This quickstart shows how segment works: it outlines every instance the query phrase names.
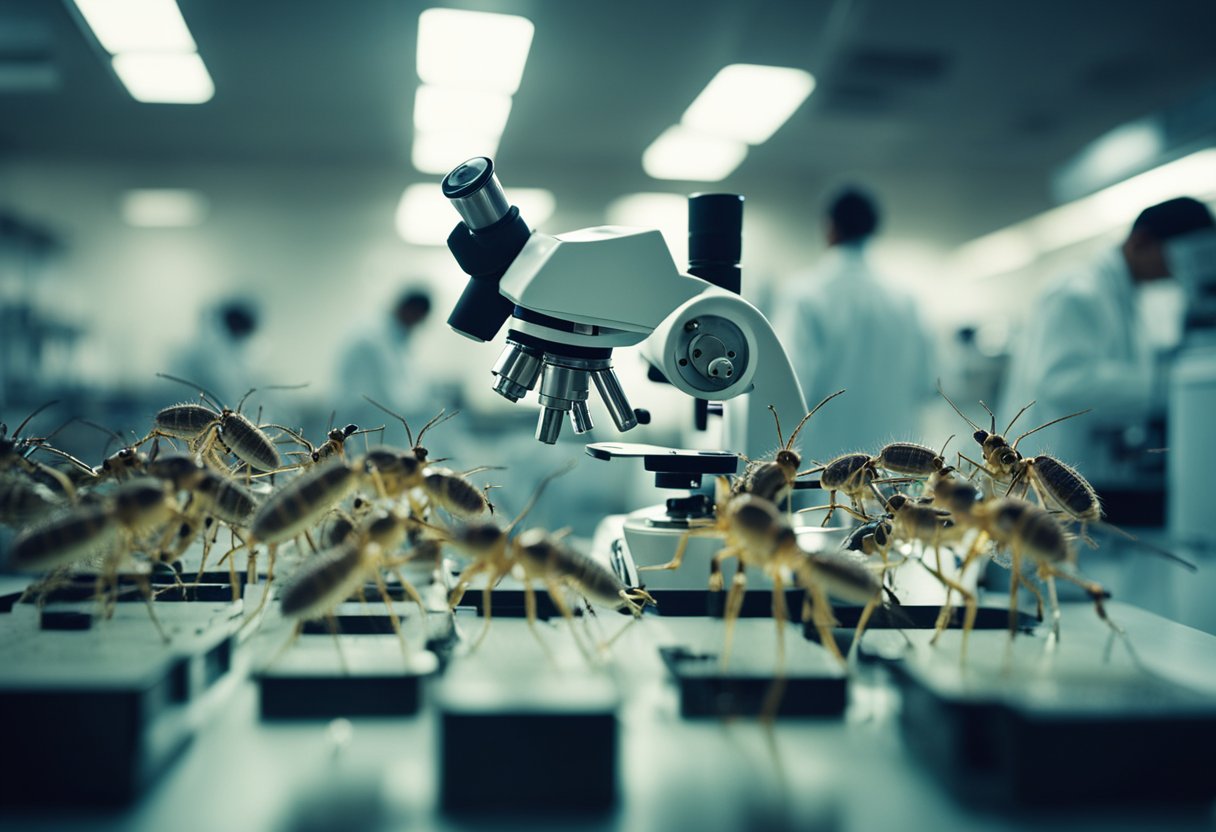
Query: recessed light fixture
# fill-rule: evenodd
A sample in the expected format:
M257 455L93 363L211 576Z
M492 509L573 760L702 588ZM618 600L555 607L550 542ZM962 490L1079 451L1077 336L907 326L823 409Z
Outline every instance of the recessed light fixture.
M684 126L699 132L756 145L767 141L790 117L813 91L816 82L811 74L801 69L747 64L731 64L720 70L684 113L681 122Z
M431 8L420 13L418 27L417 70L420 78L428 84L493 91L511 95L519 88L534 32L534 26L530 20L520 16L442 8Z
M197 226L205 220L208 212L208 202L202 194L194 190L174 189L135 189L123 194L120 204L121 215L128 225L144 228L164 228Z
M448 236L460 220L448 199L444 197L439 184L426 183L412 185L406 188L398 205L396 216L396 229L403 240L414 245L429 246L444 245ZM510 188L506 194L511 204L518 207L521 215L531 227L536 228L548 220L555 210L555 197L551 191L535 188Z
M747 155L747 144L741 141L717 137L694 131L682 126L673 126L660 135L643 153L643 167L647 174L657 179L714 182L722 180L735 170Z
M961 274L977 277L987 277L1012 272L1029 265L1041 255L1127 227L1145 208L1184 194L1202 200L1216 200L1216 148L1208 148L1133 176L1090 195L1056 207L1023 221L975 239L959 248L955 257L955 268Z
M450 132L464 132L480 135L502 135L511 110L512 100L508 95L485 91L422 85L416 93L413 119L414 129L419 133Z
M130 52L195 52L196 46L175 0L74 0L76 6L103 48L111 54Z
M214 94L214 84L201 58L196 54L124 53L113 57L114 70L130 94L138 101L148 103L200 104L210 100Z

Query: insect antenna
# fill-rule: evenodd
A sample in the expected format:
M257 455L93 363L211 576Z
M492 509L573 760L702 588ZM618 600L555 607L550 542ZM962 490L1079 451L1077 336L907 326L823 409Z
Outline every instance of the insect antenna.
M12 438L17 438L29 422L37 415L48 408L59 403L59 400L52 400L38 407L23 420L12 433Z
M1035 428L1020 435L1014 442L1012 446L1015 450L1022 439L1045 428L1069 419L1086 414L1092 411L1092 407L1057 418L1045 423Z
M810 412L805 415L793 431L784 447L788 449L792 446L798 434L810 418L829 401L846 392L844 388L822 399ZM776 413L774 409L774 417L776 417ZM780 429L779 431L779 441L780 439ZM770 404L770 409L773 409Z
M983 429L963 413L944 391L939 378L937 385L938 392L948 403L957 414L962 418L977 432Z
M217 410L222 410L226 409L219 398L202 386L183 378L175 376L170 374L157 372L156 376L182 384L195 389L203 395L208 403Z
M407 440L412 449L415 445L412 432L405 418L367 395L363 394L362 398L383 412L398 420L403 426L407 434ZM420 433L419 438L422 438Z
M1010 421L1005 430L1003 435L1007 435L1016 421L1031 407L1037 402L1033 400L1019 410Z
M996 424L995 419L995 415L991 409L986 404L983 400L979 400L979 403L983 409L987 412L990 417L990 427L989 434L995 434L995 428Z
M293 390L307 388L311 382L303 382L303 383L287 385L266 385L260 388L256 387L250 389L241 397L235 412L241 412L243 405L247 398L259 389L266 390Z
M947 439L943 445L938 455L944 459L944 454L946 449L951 441L955 438L955 434L951 434Z
M450 420L459 414L459 410L455 410L448 414L445 407L439 413L425 424L420 431L417 438L417 445L421 445L423 436L427 430Z
M509 534L534 507L547 485L553 480L571 471L577 464L577 460L575 459L547 475L540 481L522 510L505 528L504 533Z

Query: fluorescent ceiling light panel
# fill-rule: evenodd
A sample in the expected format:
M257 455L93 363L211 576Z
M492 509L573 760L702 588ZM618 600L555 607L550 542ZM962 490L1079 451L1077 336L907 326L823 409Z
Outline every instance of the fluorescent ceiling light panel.
M397 232L402 239L411 244L423 246L435 246L444 245L449 234L461 219L448 199L444 197L438 183L415 184L406 188L398 205L395 221ZM540 226L552 215L555 208L555 198L552 192L543 189L525 188L512 188L505 193L511 204L518 206L521 214L533 228Z
M199 225L205 220L208 212L208 203L205 197L197 191L174 189L141 189L128 191L122 196L120 208L123 219L128 225L146 228L186 227Z
M461 219L443 194L438 184L428 183L412 185L406 188L398 205L395 218L396 229L400 237L408 243L427 246L444 244L448 235Z
M196 53L180 54L131 53L116 55L113 59L114 70L133 98L144 103L200 104L208 101L214 96L214 84L201 58Z
M175 0L74 0L76 6L104 49L113 54L128 52L194 52L196 46Z
M1011 272L1029 265L1039 256L1119 230L1125 231L1144 208L1186 194L1202 201L1216 199L1216 148L1208 148L1137 175L1090 195L1057 207L966 244L956 252L956 265L962 273L982 277Z
M513 95L519 87L534 32L531 20L519 16L432 7L419 15L417 58L418 75L427 84L471 88Z
M499 136L472 134L461 132L416 133L412 146L411 161L415 168L424 173L445 175L465 161L476 156L485 156L493 158L497 152Z
M674 126L663 132L643 153L643 167L647 174L656 179L713 182L722 180L737 168L747 155L747 146L744 142L716 137L693 131L681 126Z
M416 93L414 109L414 130L419 133L437 132L441 131L470 133L480 135L502 135L510 113L512 101L510 96L499 93L457 88L421 85Z
M720 70L684 113L681 122L685 127L704 133L745 142L754 145L767 141L790 117L813 91L816 82L811 74L801 69L745 64L732 64Z

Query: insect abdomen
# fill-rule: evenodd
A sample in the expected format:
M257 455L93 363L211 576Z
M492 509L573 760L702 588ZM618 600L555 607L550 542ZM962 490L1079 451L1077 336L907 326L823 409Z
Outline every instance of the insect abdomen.
M154 425L157 431L173 437L187 440L196 438L220 418L219 414L204 406L192 404L179 404L162 409L154 416Z
M359 545L352 541L332 550L320 553L303 564L280 594L281 609L284 616L305 619L320 617L351 595L359 586L363 579L362 559Z
M79 506L71 512L20 534L13 542L10 550L9 566L24 571L42 571L73 563L83 559L112 538L118 528L106 507L99 505Z
M220 431L224 443L234 454L251 467L261 471L274 471L282 466L281 458L272 441L256 426L241 414L233 412L225 414L222 420Z
M285 486L261 506L255 514L250 529L255 538L263 542L274 543L294 537L317 522L355 487L357 480L356 472L340 463L308 471Z
M911 476L928 476L941 469L941 459L936 450L914 443L897 442L886 445L879 451L877 465L894 473Z
M828 463L821 475L821 487L830 490L840 489L848 483L849 479L870 462L870 457L865 454L848 454L837 458Z
M1039 456L1034 458L1031 472L1043 490L1072 516L1082 520L1099 520L1101 516L1101 509L1098 497L1091 485L1073 468L1049 456Z

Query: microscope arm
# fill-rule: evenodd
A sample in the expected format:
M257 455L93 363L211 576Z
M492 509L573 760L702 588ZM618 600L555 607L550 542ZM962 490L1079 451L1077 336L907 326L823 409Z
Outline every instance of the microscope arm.
M641 346L643 354L677 388L693 397L725 401L725 447L756 459L777 447L777 433L768 406L772 404L787 430L798 423L807 409L803 394L786 352L763 314L740 296L710 285L705 291L676 307Z

